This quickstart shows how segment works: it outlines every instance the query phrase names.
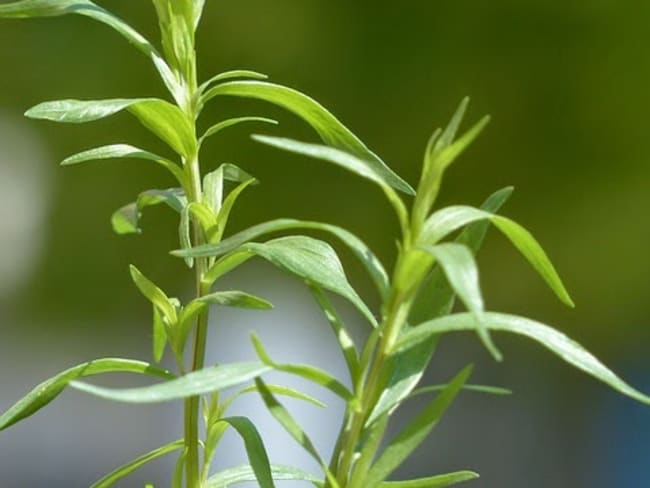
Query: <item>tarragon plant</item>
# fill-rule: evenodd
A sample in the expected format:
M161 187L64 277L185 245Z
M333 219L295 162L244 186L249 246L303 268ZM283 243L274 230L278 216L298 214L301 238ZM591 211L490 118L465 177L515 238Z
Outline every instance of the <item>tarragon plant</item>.
M184 437L141 456L99 479L92 487L108 487L153 459L177 451L177 464L169 484L173 488L222 488L246 481L255 481L263 488L273 488L275 480L300 480L320 488L428 488L448 486L478 476L470 470L405 481L387 481L391 474L419 446L462 389L502 394L503 390L467 383L472 368L466 367L446 384L417 387L443 333L472 329L495 358L502 358L490 335L494 331L514 332L536 340L569 362L621 392L647 404L650 399L627 385L575 342L550 327L524 318L485 311L474 258L490 224L506 235L565 304L573 303L541 247L524 227L496 213L511 194L510 187L491 195L481 208L456 206L433 210L444 171L480 133L488 119L484 119L460 137L456 137L467 103L463 102L445 130L435 132L426 149L421 179L416 192L318 102L292 89L267 81L265 75L245 70L225 72L199 83L194 36L203 11L204 0L152 0L159 21L162 52L122 20L89 0L24 0L0 4L0 17L11 18L82 15L110 26L150 59L169 93L170 100L154 98L55 101L43 103L27 111L27 117L58 122L85 123L127 111L170 148L167 157L124 143L90 149L63 160L65 166L96 160L133 158L153 161L168 170L176 185L172 188L147 190L112 216L113 229L119 234L140 232L139 217L145 207L164 203L179 215L179 249L172 253L183 258L195 276L196 296L186 304L169 296L133 265L130 270L134 283L153 306L153 363L116 358L100 359L75 366L38 385L0 417L0 431L35 413L69 386L114 401L142 403L184 400ZM374 183L382 190L396 214L402 233L395 267L390 275L372 251L357 236L333 224L285 219L266 222L225 238L230 213L240 194L258 181L241 168L227 163L203 175L199 161L203 141L238 123L275 123L260 116L242 116L207 125L200 119L204 106L224 96L245 97L269 102L291 111L314 128L324 145L266 136L253 136L259 142L338 165ZM264 309L272 307L268 301L241 291L213 291L219 279L253 257L260 257L305 281L329 322L350 372L345 381L312 366L285 363L271 358L258 338L252 337L260 361L204 366L209 308L214 305ZM347 405L338 440L331 454L320 452L277 397L285 395L320 405L319 400L283 386L266 384L261 376L272 370L300 376L334 392ZM317 475L292 467L271 464L258 430L248 418L229 414L234 398L257 391L267 408L320 465L323 472ZM372 311L352 287L334 250L327 242L301 234L259 241L267 234L298 229L322 232L349 247L369 274L380 297L381 309ZM250 463L213 473L210 466L218 442L229 427L241 434ZM160 381L151 386L125 389L102 388L79 381L83 377L114 372L128 372L158 377ZM353 304L369 326L365 343L356 346L327 294L339 294ZM394 439L383 441L389 419L410 397L434 393L438 394ZM157 365L167 350L177 362L175 373ZM456 296L468 312L452 313ZM414 198L410 211L398 192ZM230 397L219 393L236 386ZM445 241L460 230L455 241Z

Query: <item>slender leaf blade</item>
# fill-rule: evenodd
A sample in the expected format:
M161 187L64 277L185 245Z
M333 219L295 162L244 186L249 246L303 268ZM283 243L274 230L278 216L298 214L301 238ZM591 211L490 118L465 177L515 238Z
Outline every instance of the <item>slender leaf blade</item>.
M378 488L443 488L467 481L479 478L477 473L470 471L459 471L451 473L424 478L401 481L393 481L383 482L378 485Z
M242 465L223 470L209 478L207 482L206 488L227 488L235 484L239 483L256 481L255 474L251 465ZM307 481L317 486L323 481L308 473L299 469L288 466L278 465L271 465L271 473L274 480L303 481Z
M623 394L643 403L650 404L650 398L627 384L579 344L560 332L544 324L519 316L490 312L486 312L484 324L492 331L501 331L514 333L525 336L539 343L556 354L569 364L585 372ZM462 313L451 315L426 322L405 332L396 344L395 352L408 350L418 344L442 333L472 329L472 314Z
M70 382L78 378L107 373L115 373L124 372L145 374L168 379L175 377L169 372L145 362L116 358L105 358L86 362L66 370L39 384L21 399L0 416L0 431L5 429L25 418L30 416L51 402L67 387Z
M415 193L412 187L394 172L356 136L325 108L313 99L293 89L276 84L260 81L234 81L217 85L206 92L203 97L204 103L216 96L231 96L251 98L262 100L275 104L293 113L304 120L313 127L326 144L338 149L349 152L372 165L379 174L394 188L410 195Z
M203 369L169 381L150 386L137 388L117 389L99 387L85 383L75 381L70 384L75 388L102 398L116 401L130 403L156 403L182 399L224 389L244 383L271 370L271 367L255 362L241 362L221 365Z

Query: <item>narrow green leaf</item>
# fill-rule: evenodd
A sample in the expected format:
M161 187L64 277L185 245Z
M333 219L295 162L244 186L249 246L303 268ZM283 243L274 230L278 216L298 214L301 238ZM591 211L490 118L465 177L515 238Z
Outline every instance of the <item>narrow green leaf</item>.
M471 251L466 245L455 243L445 243L434 246L423 246L421 249L435 257L445 274L454 291L465 305L475 316L477 332L480 338L487 349L497 361L502 361L502 356L492 341L488 331L482 323L484 308L484 304L479 283L478 268Z
M394 354L388 358L385 368L388 378L380 396L365 424L367 427L371 425L385 414L391 414L412 391L418 384L430 362L438 341L432 339L406 352Z
M99 397L121 402L134 403L154 403L182 399L228 388L244 383L271 370L268 366L259 363L250 362L246 363L232 363L203 369L169 381L155 385L137 388L119 389L103 388L80 382L73 381L70 385L77 389Z
M559 356L568 363L592 376L620 392L643 403L650 404L650 398L634 389L623 381L580 345L560 332L548 326L529 319L511 315L490 312L485 314L485 324L490 330L510 332L523 335L538 342ZM396 345L395 351L405 351L423 341L428 340L433 336L447 332L467 330L472 328L472 314L463 313L448 316L430 321L410 329L401 337Z
M440 266L435 266L419 291L409 316L409 323L416 324L438 317L449 314L453 308L455 300L455 293ZM475 256L481 247L490 225L490 220L475 221L467 226L456 240L459 244L464 244L471 249ZM492 213L497 213L513 192L513 187L506 187L489 196L480 208L485 211Z
M511 395L512 391L505 388L482 385L467 384L463 386L462 390L466 391L500 396ZM445 384L439 385L432 385L416 389L408 397L408 399L427 394L444 390L449 385Z
M167 64L149 41L122 20L103 8L88 0L21 0L0 5L0 17L9 18L49 17L71 14L77 14L89 17L107 25L115 30L138 49L151 59L166 86L179 102L181 94L181 88Z
M320 104L306 95L290 88L262 81L235 81L218 85L205 92L201 102L205 103L216 96L231 96L251 98L262 100L272 103L292 112L312 126L326 144L338 149L348 152L367 162L394 188L411 195L415 193L412 187L394 172L375 154L335 117Z
M486 219L492 222L498 229L504 233L513 244L524 256L564 304L573 307L574 305L559 276L542 248L530 233L524 228L510 219L468 206L450 206L436 212L429 218L425 224L421 238L421 245L433 245L454 231L470 223Z
M424 478L402 481L395 481L383 482L378 485L378 488L443 488L467 481L479 478L477 473L469 471L459 471L457 472L451 473Z
M192 247L191 232L190 218L189 211L189 205L185 205L180 213L179 228L178 230L179 234L179 242L182 249L189 249ZM194 259L190 257L186 257L184 260L189 269L193 268L194 264Z
M200 92L204 92L209 86L215 83L231 80L239 78L246 78L256 80L264 80L269 79L267 75L255 71L247 70L233 70L218 74L214 76L202 84L199 89Z
M349 283L337 254L331 246L323 241L304 236L288 236L261 243L248 243L241 246L242 251L248 251L263 258L282 269L291 273L311 283L340 295L347 299L363 314L374 328L377 324L375 317Z
M367 486L364 481L373 463L376 453L379 448L389 421L389 414L384 414L375 424L366 430L366 437L363 441L363 445L353 469L349 484L349 488L364 488Z
M164 203L175 211L180 213L187 204L187 199L184 191L180 188L171 188L167 189L158 189L148 190L139 194L137 200L118 209L111 217L111 221L114 232L121 235L126 234L141 233L140 222L142 211L144 208Z
M142 466L151 461L170 453L183 448L184 444L183 438L174 442L168 444L139 457L128 463L116 469L96 482L92 484L90 488L108 488L118 481L124 478L138 469Z
M183 488L183 482L185 467L185 460L187 451L188 450L184 449L179 456L175 465L173 473L172 478L171 488Z
M310 221L305 221L290 219L278 219L253 226L226 239L219 243L196 247L191 250L181 250L173 251L172 254L182 257L202 257L221 256L237 249L242 245L256 238L270 233L294 229L310 229L324 231L333 235L343 242L363 264L376 285L382 298L386 298L390 289L388 276L381 262L365 243L349 231L333 225Z
M83 123L102 119L128 109L144 126L174 149L177 153L184 157L188 157L196 151L193 126L178 107L161 99L149 98L139 98L137 99L114 99L89 101L71 100L62 100L42 103L28 110L25 114L29 118L67 123Z
M215 262L203 278L203 283L211 287L219 278L240 266L254 256L253 253L246 251L236 251L222 257Z
M294 389L279 385L275 385L267 384L266 386L272 393L297 399L304 401L321 408L325 408L326 404L315 398L309 395ZM251 385L244 388L232 395L222 403L221 407L222 411L226 412L233 402L241 396L248 393L258 392L257 385Z
M261 488L274 488L274 483L269 460L262 440L257 430L251 421L244 417L230 417L220 419L219 422L223 422L228 424L238 432L244 441L246 452L255 477Z
M172 325L176 324L178 319L176 309L167 295L158 287L141 273L135 266L131 265L130 268L131 277L138 288L145 297L152 302L152 304L158 308L168 323L168 325Z
M472 367L465 367L438 396L393 439L370 470L366 479L366 486L375 486L385 480L424 440L451 404L471 373Z
M301 377L326 388L347 402L354 401L354 395L341 383L331 375L324 371L315 367L307 365L289 364L284 364L276 363L269 355L266 351L261 341L257 335L253 333L251 337L254 347L258 356L263 363L274 369Z
M269 301L248 293L240 291L220 291L202 297L197 299L196 300L209 305L217 305L242 308L268 310L273 308L273 305Z
M257 179L249 179L239 185L228 194L221 207L217 216L217 224L215 232L208 233L208 242L219 242L221 239L229 220L230 214L238 198L246 188L257 183Z
M30 416L55 399L66 387L72 381L78 378L100 374L118 372L125 372L145 374L168 379L175 376L169 372L145 362L115 358L107 358L87 362L68 369L45 381L38 385L25 396L0 416L0 431L5 429L25 418Z
M343 321L330 301L322 290L318 286L311 285L310 287L317 302L324 313L336 337L346 362L353 385L357 383L360 373L360 366L357 349L352 339L346 329Z
M206 488L227 488L238 483L249 482L256 481L255 473L250 465L242 465L221 471L208 479ZM277 465L271 465L271 471L273 479L278 481L283 480L294 481L308 481L318 487L322 481L310 474L299 469L287 466Z
M149 160L159 164L172 173L182 186L186 179L182 169L176 164L158 155L127 144L115 144L91 149L71 156L62 161L61 165L67 166L96 160L117 159L136 159Z
M206 139L228 128L244 123L250 123L254 122L265 123L273 125L278 125L277 121L272 119L261 117L247 116L249 117L241 117L228 119L220 122L208 128L204 134L199 138L199 145L202 145Z
M162 359L167 341L167 334L165 325L159 309L154 304L153 307L153 354L154 362L159 363Z
M256 378L255 383L266 406L274 417L299 445L315 459L321 467L327 478L333 488L340 488L334 477L329 470L324 460L318 452L310 438L303 430L288 411L273 395L261 378Z

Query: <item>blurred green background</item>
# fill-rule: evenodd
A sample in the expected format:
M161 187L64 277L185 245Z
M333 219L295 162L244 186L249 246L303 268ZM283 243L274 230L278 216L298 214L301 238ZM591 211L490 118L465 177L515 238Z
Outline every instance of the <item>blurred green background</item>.
M201 77L237 67L266 72L272 80L301 89L324 104L409 182L416 184L425 142L434 128L445 123L462 97L471 95L470 122L489 112L494 118L488 129L447 175L439 204L479 204L490 192L510 184L517 188L504 213L527 226L546 248L573 296L578 308L566 310L500 235L492 233L480 258L484 291L489 309L524 314L561 328L641 388L650 389L650 258L648 254L650 194L650 141L647 116L650 99L650 3L630 0L556 1L477 0L376 2L356 0L209 0L198 39ZM18 351L15 345L40 343L39 358L47 365L48 342L56 343L59 357L74 357L92 344L127 343L119 352L146 351L148 308L129 281L127 267L132 261L177 295L185 293L191 282L182 264L166 255L176 244L175 221L162 209L146 213L142 237L117 238L108 225L111 211L133 199L139 191L172 184L156 166L130 161L58 169L55 164L69 154L98 145L126 141L163 153L167 151L126 115L84 126L62 126L21 120L26 108L47 99L165 95L149 62L108 28L79 17L0 23L0 232L2 351L12 351L12 361L0 358L0 384L15 384L12 398L0 393L0 406L7 408L28 383L58 369L36 371L22 379L11 371L27 370L33 350ZM449 442L435 444L419 456L422 475L434 458L440 470L473 467L484 473L475 486L543 486L638 487L650 482L636 474L650 445L650 413L570 370L547 353L522 341L498 337L507 355L505 365L494 366L472 337L452 338L438 366L448 372L470 360L479 363L479 380L514 383L517 395L472 409L477 397L468 397L439 434ZM249 139L247 128L237 129L205 146L204 170L226 161L241 165L263 182L241 200L231 231L268 219L289 216L337 223L356 232L389 264L394 258L397 227L382 196L369 184L335 168L259 146ZM256 114L276 117L282 125L258 130L313 141L316 136L297 119L268 105L238 100L215 100L203 123L234 114ZM144 0L101 1L152 40L158 35L152 7ZM351 257L341 250L352 280L372 303L370 285ZM0 436L0 471L9 469L12 446ZM512 447L495 433L517 430ZM620 469L632 477L606 478ZM468 465L445 464L447 455Z

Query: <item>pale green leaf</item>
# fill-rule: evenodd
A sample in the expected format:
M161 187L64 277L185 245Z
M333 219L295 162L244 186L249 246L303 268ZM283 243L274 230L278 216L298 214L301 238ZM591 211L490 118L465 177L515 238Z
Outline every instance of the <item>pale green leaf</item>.
M65 166L82 163L90 161L112 159L136 159L149 160L158 163L173 174L176 179L181 185L185 184L186 178L182 169L176 164L158 155L127 144L115 144L91 149L76 154L65 159L61 164Z
M248 116L246 117L242 117L227 119L209 127L199 139L199 145L202 145L206 139L221 132L226 129L244 123L250 123L254 122L265 123L273 125L278 125L277 121L272 119L261 117Z
M176 106L161 99L149 98L139 98L137 99L115 99L86 101L76 100L63 100L41 103L28 110L25 114L29 118L68 123L83 123L102 119L128 109L144 126L174 149L177 153L184 157L190 157L196 150L196 142L194 136L194 128L183 112Z
M153 339L152 344L153 358L156 363L161 361L167 341L167 334L166 327L158 307L153 304Z
M268 79L268 75L263 74L255 71L249 70L233 70L217 74L209 79L200 86L199 89L200 92L204 92L211 85L219 82L231 80L235 79L240 78L255 80L264 80Z
M139 194L137 200L122 207L115 212L111 217L111 221L114 232L122 235L124 234L141 233L140 222L142 211L144 208L164 203L175 211L180 213L187 204L187 199L184 191L180 188L170 188L168 189L155 189L145 191Z
M251 337L254 347L258 356L263 363L276 370L295 375L322 386L326 388L347 402L353 401L355 396L340 382L330 374L322 370L312 366L299 364L283 364L275 362L266 351L261 341L257 335L253 333Z
M242 308L268 310L273 308L272 304L266 300L248 293L240 291L219 291L202 297L197 299L196 300L209 305L216 305Z
M459 471L456 472L440 475L424 478L402 481L393 481L383 482L378 485L378 488L443 488L467 481L479 478L477 473L470 471Z
M292 112L312 126L327 145L350 153L372 166L392 187L411 195L415 193L411 186L395 173L375 154L335 117L321 105L311 98L293 89L279 85L260 81L235 81L218 85L205 92L202 98L203 104L216 96L232 96L250 98L262 100L272 103Z
M168 296L158 287L141 273L135 266L131 265L130 270L131 276L134 282L142 294L158 308L169 325L172 326L176 324L178 319L176 309Z
M68 369L45 381L40 384L0 416L0 430L3 430L23 419L30 416L56 398L66 387L72 381L78 378L100 374L118 372L125 372L146 374L164 378L174 378L174 375L167 371L153 366L146 362L115 358L107 358L87 362Z
M524 228L510 219L468 206L450 206L436 212L429 217L424 226L420 244L425 245L433 245L454 231L468 224L478 221L487 219L506 235L517 249L521 252L563 303L573 307L573 303L555 269L542 248L530 233Z
M501 396L509 395L513 394L511 390L505 388L483 385L467 384L463 386L462 390L472 392ZM432 385L416 389L408 397L408 399L427 394L444 390L449 385L445 384L439 385Z
M492 341L488 331L482 324L484 308L484 304L479 282L478 268L471 251L466 245L455 243L444 243L433 246L422 246L422 250L432 255L439 263L454 291L469 310L474 314L478 335L487 349L497 361L502 361L502 356Z
M435 266L419 291L409 316L409 323L416 324L450 313L455 301L455 293L445 276L440 266ZM473 254L477 254L482 245L490 225L490 220L475 221L467 226L456 240L459 244L464 244L472 250ZM497 213L513 192L513 187L506 187L489 196L486 201L482 204L481 209L491 213Z
M217 224L215 232L208 233L208 242L218 242L220 241L225 230L232 210L238 198L246 188L257 183L257 179L249 179L239 185L228 194L221 207L217 216Z
M256 481L255 473L250 465L242 465L220 471L207 480L206 488L226 488L239 483ZM306 472L296 468L280 465L271 465L271 473L274 480L302 481L306 481L310 482L316 486L320 486L321 480Z
M650 397L639 392L624 382L583 347L560 332L548 326L532 320L512 315L487 312L484 317L485 324L491 331L503 331L523 335L538 342L559 356L568 363L594 377L618 391L643 403L650 404ZM473 323L471 314L463 313L451 315L423 323L405 332L396 345L395 351L405 351L423 341L429 340L433 336L448 332L472 329Z
M225 239L219 243L199 246L189 250L179 250L171 253L177 256L186 257L202 257L221 256L237 249L243 244L263 235L275 232L294 229L310 229L328 232L342 241L362 263L375 283L382 297L386 298L390 289L388 276L381 262L365 243L349 231L333 225L310 221L305 221L290 219L279 219L256 225Z
M390 442L377 461L370 470L365 481L367 486L375 486L386 479L395 469L401 465L424 440L439 421L451 404L471 373L471 367L466 367L451 381L447 387Z
M182 399L228 388L244 383L271 370L268 366L253 362L227 364L206 368L166 382L146 387L122 389L103 388L80 382L72 382L71 386L75 388L102 398L121 402L134 403L154 403Z
M246 452L253 472L260 488L274 488L274 483L269 460L262 440L257 430L251 421L244 417L227 417L219 420L219 422L227 423L237 431L244 441Z
M309 395L294 389L284 386L267 384L266 386L272 393L297 399L304 401L321 408L325 408L326 404L315 398ZM220 408L225 412L237 398L245 394L254 392L258 392L257 385L251 385L238 391L223 402Z
M90 488L108 488L118 481L124 478L138 469L147 463L184 447L184 443L183 438L174 442L168 444L139 457L128 463L116 469L91 485Z

